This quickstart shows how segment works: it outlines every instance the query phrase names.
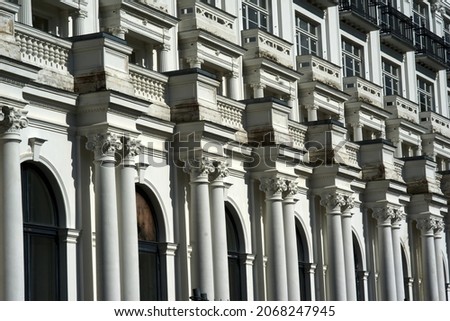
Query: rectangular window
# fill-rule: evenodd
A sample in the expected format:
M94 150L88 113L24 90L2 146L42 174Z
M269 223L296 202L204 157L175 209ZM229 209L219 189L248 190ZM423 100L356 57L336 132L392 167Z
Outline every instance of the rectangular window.
M363 72L363 51L362 47L343 39L342 41L342 45L343 67L344 77L361 76Z
M425 26L423 27L429 28L428 19L428 8L426 4L420 3L418 2L420 1L415 0L413 4L413 22L416 26L420 27Z
M382 64L383 79L384 91L384 95L388 96L389 95L398 95L400 91L400 67L394 64L387 60L383 59Z
M243 28L248 29L259 28L266 31L269 31L269 13L267 0L244 0L242 5L243 17Z
M419 77L417 78L418 96L418 101L421 112L428 111L434 111L433 100L433 84L430 82L425 80L425 79Z
M296 20L296 39L297 51L299 55L319 55L319 25L297 15Z

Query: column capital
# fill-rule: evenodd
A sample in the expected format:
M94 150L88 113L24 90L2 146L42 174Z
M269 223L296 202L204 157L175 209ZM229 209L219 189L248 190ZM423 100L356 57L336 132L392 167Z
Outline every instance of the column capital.
M112 26L107 28L108 32L119 38L124 39L126 33L127 34L129 29L122 26L118 25L119 26Z
M400 209L396 209L395 207L387 205L388 206L382 207L378 207L372 208L372 217L376 219L378 223L379 226L391 226L392 222L393 219L397 219L397 218L402 215L399 213L401 213Z
M88 17L88 12L86 10L78 9L74 11L73 10L72 16L75 18L84 19Z
M195 67L199 68L202 66L200 65L204 63L204 60L198 57L190 57L192 58L187 58L186 61L189 64L190 68L195 68Z
M183 168L184 172L195 176L208 178L208 175L214 172L215 168L212 161L207 157L203 157L199 159L194 159L196 158L186 160Z
M265 89L266 87L266 85L262 83L254 83L250 84L250 87L254 89Z
M323 193L321 196L320 204L325 207L329 209L336 209L337 207L341 208L342 207L352 206L353 208L353 202L352 198L345 194L341 192L339 192L333 191L335 192Z
M302 191L302 188L298 181L292 180L286 179L288 180L285 180L287 188L286 187L285 193L283 193L284 198L289 198L294 199L294 196Z
M266 193L266 195L275 194L280 194L288 189L287 188L286 180L279 177L261 177L260 180L260 190Z
M421 231L423 235L434 235L434 231L439 228L440 228L440 224L438 223L439 219L432 217L427 217L423 218L418 218L417 221L417 228Z
M210 178L212 181L220 179L218 180L220 180L228 176L229 174L228 163L225 161L221 161L213 161L212 164L214 168L214 171L210 173Z
M401 221L402 221L406 218L406 214L400 209L394 209L392 220L392 224L393 228L400 228Z
M86 149L94 152L95 156L95 160L105 160L105 158L111 158L110 159L115 157L116 152L122 149L123 146L120 138L116 134L109 132L105 132L103 133L99 133L93 134L88 136L88 140L86 144Z
M320 107L316 104L307 104L303 106L306 108L304 109L311 110L318 110L319 108Z
M19 108L2 105L0 113L0 133L19 133L20 130L28 126L27 111Z
M133 158L141 153L142 151L141 141L137 139L124 136L121 139L121 140L123 147L123 152L125 159L129 158Z
M436 226L434 230L435 236L436 238L440 238L442 237L442 233L445 229L445 223L443 219L444 218L436 218Z

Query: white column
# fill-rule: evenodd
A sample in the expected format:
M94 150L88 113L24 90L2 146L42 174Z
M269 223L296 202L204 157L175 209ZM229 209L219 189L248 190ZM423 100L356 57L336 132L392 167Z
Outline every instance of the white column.
M95 177L94 179L95 201L95 219L96 244L97 300L116 301L121 300L120 271L119 246L119 238L117 208L115 170L115 155L116 151L121 149L122 145L120 141L115 134L108 132L89 136L86 148L94 152Z
M140 141L123 136L123 158L122 163L118 169L118 176L119 180L118 189L118 210L120 234L120 256L122 300L131 301L140 301L139 258L136 205L136 194L135 181L136 175L135 162L134 158L140 153Z
M240 82L239 75L237 71L233 71L228 74L228 84L229 92L228 97L237 100L241 99L241 87Z
M282 204L282 192L286 190L287 186L284 180L280 178L275 178L261 177L260 189L265 192L265 203L266 209L265 213L264 226L267 263L267 271L266 275L267 285L267 300L287 301L288 297L286 267L286 255L284 233L283 211Z
M32 0L19 0L18 3L20 7L18 14L18 18L19 22L20 22L27 25L32 26Z
M347 301L357 301L356 282L355 266L354 255L353 242L352 223L352 215L351 210L354 206L354 199L350 196L345 196L343 209L342 220L342 227L344 250L345 267L346 275L346 279Z
M164 72L169 71L170 67L169 66L170 52L171 46L168 44L162 44L160 48L159 55L160 60L159 63L160 72Z
M404 157L403 156L402 147L402 140L400 139L397 139L393 140L393 142L396 147L395 153L395 157L400 158Z
M283 216L284 222L285 242L286 256L287 276L288 296L288 300L292 301L296 301L300 300L299 268L296 232L295 213L294 211L296 200L293 195L300 193L300 188L297 182L293 181L288 181L287 190L284 196L283 205Z
M343 194L335 192L332 192L321 195L321 205L326 208L327 242L327 276L330 292L327 300L341 301L347 299L345 263L344 248L342 231L341 208L345 203L345 197Z
M189 65L189 68L197 68L201 69L201 66L204 60L197 57L193 57L195 58L189 58L186 60Z
M28 125L26 114L21 109L2 106L0 113L0 156L2 161L0 163L0 300L24 300L24 265L23 222L21 183L20 152L20 145L21 139L20 130Z
M214 280L215 300L225 301L230 299L229 286L228 256L226 227L226 218L224 198L224 190L225 188L223 180L228 174L227 164L221 160L217 162L214 162L215 172L210 175L211 179L211 190L210 197L211 211L213 258L214 273L215 277Z
M256 84L252 84L251 86L253 89L253 98L263 98L264 96L264 88L267 87L263 84L260 83Z
M73 18L73 36L77 36L85 34L85 24L87 16L87 11L82 10L78 10L74 13Z
M315 301L316 300L315 281L315 272L317 267L316 264L312 263L309 263L307 267L308 279L310 287L310 299L311 301Z
M392 219L392 237L393 247L394 263L396 284L397 294L397 301L405 301L404 277L403 272L402 253L401 249L400 228L401 223L405 216L401 211L396 209L394 212L394 216Z
M392 239L391 219L393 218L395 209L390 206L379 208L373 208L373 217L377 220L378 240L379 270L380 292L380 297L379 299L387 301L393 301L397 300L396 279L395 277L393 244Z
M192 287L200 289L201 293L206 293L209 301L215 299L214 285L213 258L211 226L210 204L209 191L209 184L208 175L216 170L211 161L204 157L200 159L191 159L185 162L184 171L190 174L190 223L192 230L191 237L193 269L192 270Z
M304 107L307 109L308 115L308 121L316 121L318 120L317 109L318 111L318 106L316 105L308 105Z
M364 140L363 139L363 130L362 132L363 125L359 123L352 125L353 129L353 133L354 139L355 142Z
M421 233L422 262L424 295L425 295L424 300L436 301L439 300L439 292L437 282L436 255L434 239L434 230L436 227L436 220L433 218L427 217L429 218L422 218L417 220L417 226Z
M446 301L446 281L444 268L443 263L443 258L442 251L443 253L442 244L443 240L442 236L445 225L442 218L436 220L436 227L434 231L435 232L434 236L435 240L436 260L437 279L438 285L439 301Z

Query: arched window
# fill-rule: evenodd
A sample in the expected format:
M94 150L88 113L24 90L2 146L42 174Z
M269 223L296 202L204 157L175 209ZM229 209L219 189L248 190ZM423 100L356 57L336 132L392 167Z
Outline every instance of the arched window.
M364 274L365 272L363 268L363 264L361 248L360 249L359 243L355 234L353 233L352 232L353 249L355 269L356 287L356 292L357 300L359 301L363 301L365 300L364 291Z
M299 223L297 221L296 228L297 250L299 273L300 293L300 297L302 301L307 301L311 300L311 291L309 275L308 271L311 265L308 262L308 251L306 246L306 242L303 230Z
M25 274L25 300L62 300L66 299L65 286L64 282L65 268L64 260L65 258L65 248L62 246L60 228L60 216L58 212L58 207L54 191L47 178L36 164L26 162L21 165L22 177L22 197L24 232L24 252Z
M140 187L136 187L137 221L139 245L139 266L140 288L140 299L147 301L164 300L161 287L162 286L161 265L161 261L158 240L158 227L154 209L146 194Z
M237 227L232 215L228 208L226 208L226 227L227 237L228 259L229 278L230 300L234 301L245 300L245 274L244 272L241 258L243 254L242 252L242 248Z

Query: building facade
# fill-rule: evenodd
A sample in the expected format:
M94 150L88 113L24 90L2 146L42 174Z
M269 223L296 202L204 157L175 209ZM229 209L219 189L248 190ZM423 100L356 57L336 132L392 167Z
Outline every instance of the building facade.
M293 0L91 0L0 0L0 300L189 300L194 290L212 300L448 300L450 292L448 259L450 255L448 209L450 190L450 2L435 0Z

